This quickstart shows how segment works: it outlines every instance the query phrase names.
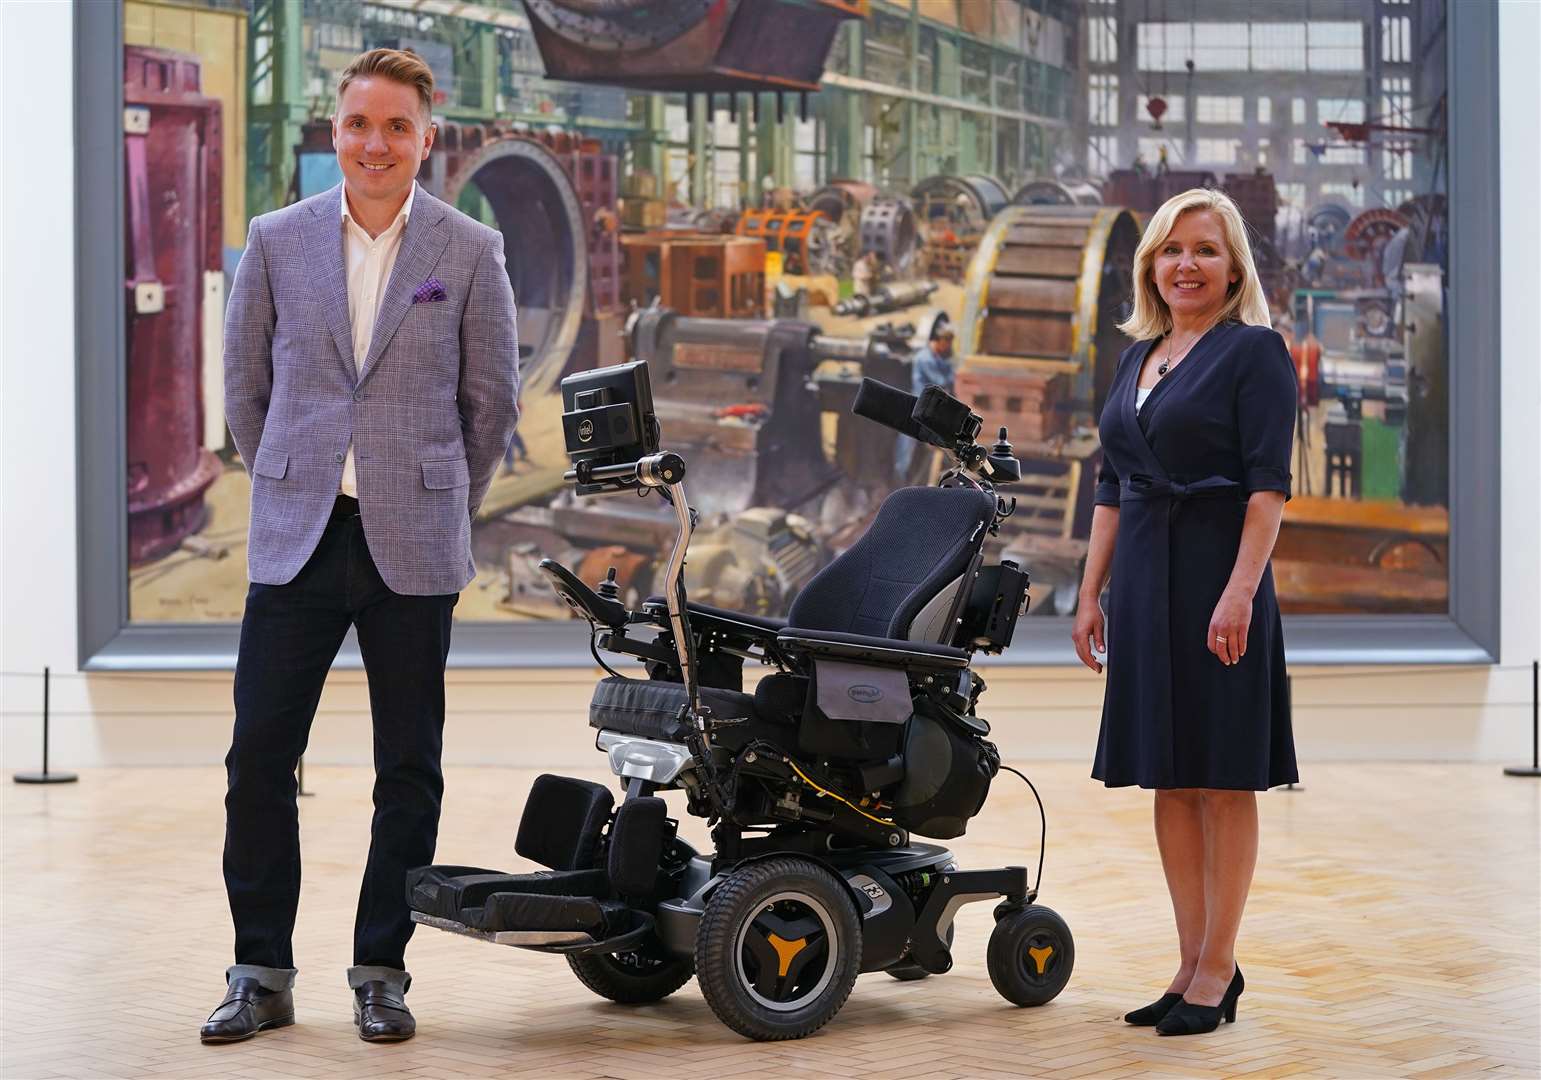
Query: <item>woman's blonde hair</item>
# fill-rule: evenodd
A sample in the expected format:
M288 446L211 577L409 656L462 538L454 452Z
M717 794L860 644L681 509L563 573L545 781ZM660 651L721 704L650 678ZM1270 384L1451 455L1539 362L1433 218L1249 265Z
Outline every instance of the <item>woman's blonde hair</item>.
M1153 339L1170 331L1172 326L1170 309L1161 297L1154 280L1153 264L1156 253L1171 233L1181 215L1193 211L1212 211L1219 218L1233 268L1240 274L1239 280L1229 286L1226 301L1216 322L1234 319L1250 325L1272 326L1269 310L1246 235L1246 226L1232 198L1217 190L1194 188L1172 197L1161 206L1148 223L1136 251L1133 264L1134 290L1132 314L1117 328L1135 340Z

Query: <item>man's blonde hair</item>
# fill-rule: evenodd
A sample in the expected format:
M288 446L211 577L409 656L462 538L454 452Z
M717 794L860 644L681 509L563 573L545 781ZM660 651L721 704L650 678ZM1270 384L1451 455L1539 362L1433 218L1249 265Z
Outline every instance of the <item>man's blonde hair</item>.
M1233 200L1221 191L1195 188L1174 196L1161 206L1148 223L1136 251L1133 264L1134 292L1132 314L1117 328L1135 340L1153 339L1172 330L1171 310L1161 297L1154 280L1153 264L1157 251L1166 240L1183 214L1193 211L1211 211L1219 218L1233 269L1240 275L1238 282L1228 285L1227 300L1216 322L1234 318L1248 325L1272 326L1269 310L1246 235L1246 226Z
M427 64L413 52L379 47L359 55L348 66L341 75L336 92L336 113L341 114L341 99L347 87L356 79L367 77L380 77L413 87L417 90L425 120L431 123L434 85L434 76Z

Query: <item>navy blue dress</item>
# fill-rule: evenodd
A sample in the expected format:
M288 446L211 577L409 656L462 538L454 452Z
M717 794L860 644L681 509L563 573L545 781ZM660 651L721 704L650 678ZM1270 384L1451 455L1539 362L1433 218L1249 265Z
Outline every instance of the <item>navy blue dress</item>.
M1296 372L1282 338L1270 328L1226 322L1212 328L1153 390L1138 413L1135 406L1139 372L1155 341L1136 343L1123 352L1101 419L1102 462L1095 500L1120 509L1107 616L1107 675L1102 723L1092 776L1110 787L1260 789L1298 781L1291 727L1282 628L1271 569L1265 568L1254 600L1246 655L1229 667L1208 651L1209 621L1236 563L1249 494L1258 491L1290 492L1290 462L1297 396Z

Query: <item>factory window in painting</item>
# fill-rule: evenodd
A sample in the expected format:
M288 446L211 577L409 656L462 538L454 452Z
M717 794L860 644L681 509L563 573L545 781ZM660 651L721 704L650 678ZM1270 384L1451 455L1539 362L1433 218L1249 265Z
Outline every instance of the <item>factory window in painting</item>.
M675 523L658 500L573 497L564 483L559 384L563 375L635 358L648 361L666 443L690 461L689 495L701 515L686 579L693 599L762 615L783 616L802 585L852 542L896 486L937 482L945 463L849 411L863 376L911 390L931 327L954 328L954 392L1008 439L1023 467L1017 509L990 544L1031 572L1031 617L1070 615L1087 550L1101 411L1121 351L1134 247L1156 207L1191 186L1226 190L1245 215L1273 317L1298 366L1293 485L1272 564L1282 607L1292 613L1445 613L1449 608L1448 181L1444 4L1345 0L1317 15L1203 0L1181 5L1109 0L929 0L726 0L720 5L614 5L562 0L430 6L407 0L331 4L230 0L127 0L123 3L127 277L126 513L130 618L135 622L235 622L243 609L250 480L223 422L222 335L227 294L252 218L340 184L328 120L337 76L359 50L411 48L435 71L437 142L418 179L423 190L503 233L519 315L523 421L472 527L477 574L455 616L481 622L568 619L536 565L555 557L592 584L613 569L625 600L656 593Z

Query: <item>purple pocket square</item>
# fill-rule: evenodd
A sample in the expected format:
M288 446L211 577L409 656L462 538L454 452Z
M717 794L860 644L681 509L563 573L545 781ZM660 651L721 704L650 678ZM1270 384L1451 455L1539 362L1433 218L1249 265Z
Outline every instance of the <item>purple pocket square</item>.
M429 277L414 291L412 303L438 302L447 300L447 293L442 283L435 277Z

